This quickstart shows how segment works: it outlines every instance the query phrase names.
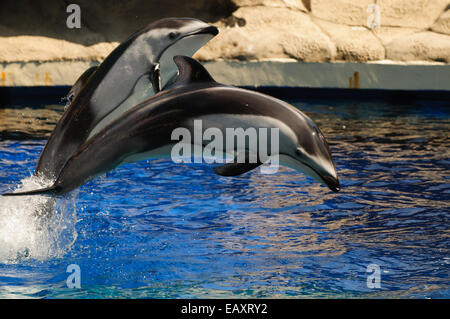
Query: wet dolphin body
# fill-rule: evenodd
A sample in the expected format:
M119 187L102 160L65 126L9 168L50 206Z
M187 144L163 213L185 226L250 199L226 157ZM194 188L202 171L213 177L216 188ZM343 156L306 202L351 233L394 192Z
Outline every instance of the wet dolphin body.
M79 77L66 96L66 98L70 103L76 95L78 95L81 90L87 82L93 73L97 70L98 66L92 66L83 72L81 76Z
M218 29L197 19L187 18L168 18L154 22L133 35L127 40L118 46L98 67L91 67L81 75L69 93L68 97L73 99L54 129L41 155L34 174L54 181L66 162L80 146L96 133L131 107L143 101L159 91L176 75L176 67L172 60L174 56L180 54L191 55L218 33Z
M246 128L250 127L279 128L279 155L281 164L291 167L316 179L334 191L338 191L340 187L334 163L326 139L311 119L293 106L275 98L256 92L228 86L215 82L201 64L189 57L177 56L173 59L178 66L180 74L177 82L170 88L156 95L125 113L123 116L106 127L78 150L66 164L54 185L48 188L29 192L4 194L5 195L64 194L78 187L87 181L124 163L134 162L146 158L169 156L172 147L175 143L171 137L173 130L180 127L187 128L193 135L193 120L202 119L204 129L211 127L219 128L223 132L228 128ZM262 163L229 163L215 168L216 173L227 176L233 176L249 171ZM225 153L231 150L221 150Z

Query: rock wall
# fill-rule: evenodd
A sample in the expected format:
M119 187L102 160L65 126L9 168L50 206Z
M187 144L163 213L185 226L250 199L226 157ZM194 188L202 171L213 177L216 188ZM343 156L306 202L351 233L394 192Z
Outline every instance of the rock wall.
M291 58L301 61L311 62L334 61L356 61L360 62L387 59L399 61L433 61L450 62L450 1L445 0L285 0L232 0L238 9L228 18L216 23L223 31L196 55L201 59L208 60L222 59L259 60L270 58ZM374 3L379 11L379 20L369 20L375 16ZM380 22L375 27L370 21Z
M221 31L219 35L197 53L196 57L202 60L244 60L255 61L281 59L292 59L305 62L344 61L356 61L360 62L389 59L397 61L434 61L450 63L450 0L226 0L192 0L188 1L172 0L139 0L117 1L111 0L97 1L79 0L75 2L81 6L81 29L70 29L66 27L67 5L75 1L49 0L16 0L0 2L0 62L58 61L67 60L101 61L116 45L138 29L159 18L171 16L192 16L217 25Z

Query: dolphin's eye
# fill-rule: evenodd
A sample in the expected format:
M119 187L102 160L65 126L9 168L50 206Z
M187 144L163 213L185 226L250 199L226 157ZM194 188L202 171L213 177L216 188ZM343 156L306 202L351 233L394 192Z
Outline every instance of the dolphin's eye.
M178 37L178 33L174 32L170 32L169 35L168 35L171 40L173 40L177 38Z
M299 146L296 150L296 154L299 156L301 156L303 153L301 148Z

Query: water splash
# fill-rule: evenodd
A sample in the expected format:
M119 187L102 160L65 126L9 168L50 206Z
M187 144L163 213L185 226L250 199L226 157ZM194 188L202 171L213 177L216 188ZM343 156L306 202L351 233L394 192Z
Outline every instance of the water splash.
M61 257L69 250L76 239L77 233L75 229L76 219L75 195L57 199L45 196L0 197L0 263L18 263L28 259L44 260ZM25 191L49 186L52 182L35 176L31 176L22 180L16 191Z

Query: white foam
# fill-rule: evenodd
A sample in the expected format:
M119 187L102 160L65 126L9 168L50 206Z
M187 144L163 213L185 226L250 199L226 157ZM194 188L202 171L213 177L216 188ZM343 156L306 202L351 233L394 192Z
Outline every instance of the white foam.
M50 197L36 196L6 197L0 197L0 263L17 263L27 259L43 260L61 257L70 249L77 236L75 228L76 218L75 195L57 199ZM49 186L51 182L32 176L22 180L16 191L32 190Z

